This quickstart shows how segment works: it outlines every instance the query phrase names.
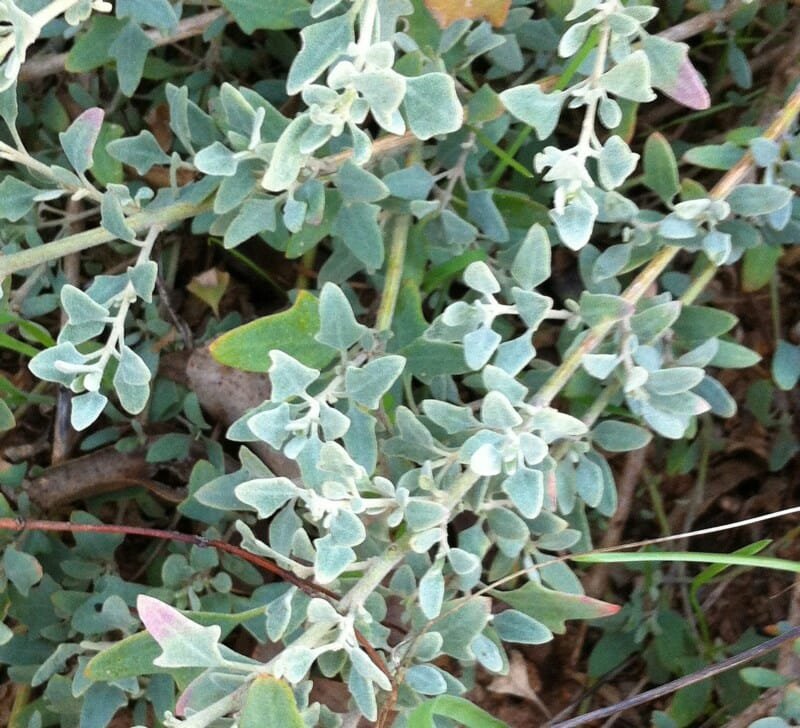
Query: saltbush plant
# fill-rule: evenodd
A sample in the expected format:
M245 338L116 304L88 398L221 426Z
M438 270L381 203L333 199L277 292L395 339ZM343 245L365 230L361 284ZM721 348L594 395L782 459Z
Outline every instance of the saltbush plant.
M33 375L71 391L70 427L86 434L84 450L115 442L121 453L146 443L150 462L180 460L199 445L179 526L196 538L157 552L135 577L117 564L123 536L92 531L97 515L75 510L72 542L30 531L4 547L0 658L12 680L35 689L15 704L14 725L104 728L121 709L134 725L255 727L265 724L353 727L362 717L383 726L431 726L437 714L476 726L498 724L464 699L478 665L495 674L508 670L508 644L543 644L565 629L565 620L608 617L618 606L588 598L564 555L592 549L592 526L615 513L616 491L609 455L696 436L698 416L730 417L736 405L716 373L752 365L760 358L733 338L735 316L697 301L716 268L800 240L800 209L790 187L800 181L800 139L792 135L800 97L786 93L773 124L680 147L691 164L720 171L713 189L681 175L675 148L664 135L637 129L639 110L668 96L689 109L707 109L710 98L680 36L670 32L657 6L635 0L461 3L447 0L223 0L201 14L194 3L159 0L0 0L0 117L3 308L4 346L28 358ZM180 245L216 243L218 260L250 260L260 245L304 265L285 310L243 325L235 313L197 333L221 364L268 374L272 393L232 423L221 448L197 406L203 397L167 384L158 366L176 328L166 290L176 282ZM38 513L24 463L3 473L5 516L27 520ZM2 416L7 430L56 390L38 386L30 394L5 380ZM232 538L284 577L266 584L253 567L210 546ZM789 389L797 382L797 347L782 341L775 366L777 386ZM746 26L760 8L754 1L696 30L722 33ZM335 710L310 692L319 675L340 684L347 708ZM79 75L55 93L42 93L48 61ZM727 51L732 74L748 64L735 42ZM258 456L265 445L284 454L284 470ZM242 653L232 632L269 648ZM187 63L177 44L202 31ZM144 517L162 521L163 506L144 500ZM683 16L681 2L669 4L668 19ZM226 465L238 442L238 470Z

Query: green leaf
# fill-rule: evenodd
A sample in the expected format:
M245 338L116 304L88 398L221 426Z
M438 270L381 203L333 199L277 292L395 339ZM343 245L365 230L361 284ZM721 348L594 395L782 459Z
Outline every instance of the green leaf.
M744 216L753 216L766 215L781 209L791 201L793 194L791 189L779 185L763 184L740 184L724 199L730 204L732 212Z
M149 130L143 130L137 136L114 140L107 145L107 149L110 156L119 161L135 168L138 174L144 175L155 165L170 164L170 158L162 149L153 135Z
M261 318L225 333L212 343L210 349L215 359L222 364L247 371L267 372L272 364L268 352L274 349L281 350L307 366L318 369L324 368L336 355L335 349L317 342L314 337L320 330L319 301L307 291L300 291L293 306L286 311Z
M449 375L462 374L472 370L465 361L463 346L452 343L426 340L420 337L399 351L406 359L407 372L425 378L440 375Z
M738 317L726 311L698 306L684 306L677 320L673 326L673 330L678 338L689 342L705 340L724 334L738 323Z
M442 612L437 621L431 628L442 637L441 652L457 659L472 661L474 656L470 649L470 644L484 629L490 616L491 600L485 597L473 597L455 603L450 600L444 604Z
M405 684L414 690L424 695L438 695L446 692L448 685L440 670L432 665L419 664L413 666L406 671L405 676Z
M192 442L192 436L177 432L172 432L159 437L147 447L146 462L151 463L156 463L173 461L181 461L188 458Z
M419 76L407 78L406 94L403 103L410 130L418 139L427 140L436 135L454 132L461 128L463 121L463 110L457 96L453 78L445 73L433 72Z
M282 728L304 728L305 724L299 710L293 693L289 685L284 681L267 674L260 674L252 682L247 692L242 709L238 716L238 728L262 728L266 715L271 723Z
M33 208L36 196L42 191L12 176L7 174L0 183L0 217L13 222L20 220Z
M550 216L555 224L559 236L564 244L572 250L580 250L590 239L598 212L597 205L588 197L588 201L578 196L576 200L569 203L561 211L557 210L551 211Z
M174 32L178 22L178 18L168 0L118 0L116 7L116 13L119 18L129 17L139 23L148 25L169 32Z
M79 35L68 53L65 63L66 70L72 73L85 73L104 65L110 61L109 48L111 44L118 36L125 23L113 16L96 14L92 16L88 31Z
M678 300L652 306L636 314L631 317L631 328L634 334L638 337L641 344L649 344L663 334L679 317L681 310L681 304Z
M744 252L742 270L742 290L746 292L754 292L768 284L775 273L779 259L783 253L783 249L779 246L771 245L759 245Z
M681 394L695 387L702 379L704 375L703 369L696 367L671 367L650 372L646 387L657 394L667 396Z
M518 467L516 472L503 481L502 488L508 494L517 510L526 518L535 518L541 511L544 499L544 481L542 471L522 467Z
M497 119L503 114L503 104L499 97L490 84L486 83L479 88L478 91L471 95L467 104L467 117L470 124L478 126Z
M440 264L433 266L425 273L421 287L426 294L438 289L445 289L449 283L459 276L471 263L478 261L485 261L488 257L484 249L473 249L453 257Z
M110 190L103 195L101 202L101 226L116 237L127 242L133 242L135 239L135 233L126 220L121 202Z
M600 87L619 97L639 102L649 102L656 99L651 87L651 78L649 61L644 51L638 50L633 52L601 76L599 80Z
M518 250L511 268L511 274L517 282L525 289L530 290L547 280L550 276L550 260L551 256L550 241L547 235L547 231L540 224L536 223L530 227Z
M62 307L67 315L69 323L77 325L103 319L109 316L108 308L97 303L83 291L70 284L62 286L60 297Z
M161 651L158 644L148 632L140 632L114 643L90 659L85 669L86 675L93 680L108 682L145 675L172 672L172 669L157 666L153 663ZM236 614L201 612L191 612L192 621L200 625L220 625L222 640L240 624L255 616L252 611Z
M345 54L350 43L354 41L353 20L350 12L304 27L301 32L302 46L300 51L293 60L286 83L286 90L290 96L298 93L308 84L312 82L340 56ZM254 0L258 5L258 12L263 15L264 3L259 0Z
M417 599L420 609L427 619L431 620L436 618L440 614L442 606L444 594L444 580L442 572L442 562L438 559L422 577L419 582Z
M123 29L109 47L109 55L116 60L120 89L128 97L133 95L141 80L145 62L148 52L155 46L155 42L142 30L138 23L131 21Z
M778 344L773 358L771 367L773 379L780 389L787 391L793 389L797 382L800 375L800 346L793 345L786 341L780 340Z
M149 384L151 376L150 370L142 359L129 346L123 346L119 362L113 380L113 385L123 407L131 414L137 414L143 410L149 396Z
M309 6L307 0L280 0L280 2L264 2L264 0L221 0L221 4L229 11L243 31L249 35L258 29L277 30L284 30L299 27L304 21L306 17L306 12Z
M276 229L277 221L276 211L277 199L273 198L266 199L260 198L254 198L246 201L241 207L225 231L223 241L224 247L228 249L235 248L243 242L256 235L267 232L272 232Z
M512 591L492 590L493 596L548 627L553 633L562 634L566 631L565 621L575 619L589 620L610 616L619 612L619 606L581 595L562 593L547 588L536 582L529 582L520 588Z
M741 678L748 684L761 688L775 688L785 686L791 679L773 670L761 667L746 667L740 670Z
M580 300L580 316L590 328L620 320L631 313L632 306L621 297L608 294L594 294L583 291Z
M544 93L537 83L513 87L500 93L500 98L510 113L518 119L534 129L539 139L544 140L552 134L557 125L566 94L561 92Z
M761 360L761 356L754 351L737 343L724 340L718 340L718 350L708 364L720 368L746 368L754 365Z
M346 390L349 396L369 409L377 409L380 403L380 399L391 386L404 369L406 359L402 356L396 355L386 355L372 361L360 368L351 366L347 368L345 375Z
M88 392L73 397L71 401L70 423L76 431L82 431L94 423L102 413L108 401L107 397L97 392Z
M333 234L340 238L353 255L371 270L376 270L382 265L385 255L383 238L378 223L378 214L380 209L377 205L361 202L357 202L347 205L343 205L334 221L332 229Z
M66 386L70 385L74 376L71 372L65 371L59 366L63 361L73 366L81 366L85 364L85 357L76 348L72 342L66 341L39 352L28 364L29 368L34 375L40 379L57 382Z
M390 191L386 184L379 178L348 160L334 176L334 181L345 202L375 202L388 196Z
M752 71L749 64L747 56L736 43L734 36L730 36L726 51L726 60L731 76L738 86L743 89L748 89L752 87Z
M346 350L368 331L367 327L357 322L347 298L339 287L331 283L325 283L322 289L319 302L320 330L315 339L321 343L339 350Z
M6 577L23 596L28 596L30 589L42 579L43 571L41 564L34 556L18 550L14 544L5 547L2 559L2 565Z
M701 145L688 150L683 155L683 161L703 168L727 171L742 159L746 151L738 146L729 142L719 145Z
M356 558L356 554L350 547L337 544L330 533L329 534L321 538L315 540L314 544L316 551L314 567L316 581L321 584L328 584L338 577Z
M415 708L408 717L408 728L436 728L435 716L449 718L468 728L509 728L508 724L493 717L487 712L465 699L451 695L440 695L434 699L425 702Z
M14 428L16 424L14 415L13 413L4 399L0 399L0 432L6 432Z
M522 644L543 644L553 640L553 633L541 623L525 614L513 609L509 609L499 613L492 619L492 625L497 631L499 636L502 640Z
M687 58L688 50L686 45L654 35L643 34L642 47L647 55L650 62L653 85L671 96L675 93L675 87L680 86L681 66Z
M96 180L102 185L115 184L122 184L124 177L123 168L121 163L108 154L108 145L119 139L124 133L123 127L117 124L105 122L102 126L99 134L97 143L94 150L92 172Z
M428 170L418 164L413 165L391 172L384 176L382 180L392 195L401 199L413 201L414 200L426 200L435 180Z
M606 141L597 157L598 177L601 184L607 190L617 189L635 169L639 159L639 155L632 152L623 139L617 135L613 135Z
M275 146L269 166L261 182L263 188L270 191L282 191L286 189L296 180L307 155L302 152L300 148L301 139L312 123L306 115L300 115L294 119L281 134Z
M600 447L609 452L621 452L638 450L647 445L652 438L652 434L642 427L629 423L611 420L605 420L597 425L592 431L592 438Z
M189 619L176 609L154 598L141 594L137 600L137 609L140 617L150 635L155 639L162 651L160 655L154 660L154 664L161 667L220 667L225 662L220 651L221 626L217 625L203 626Z
M194 159L194 164L200 172L210 175L229 177L235 175L238 167L238 161L233 152L224 145L217 141L198 151Z
M319 377L320 371L314 368L308 367L292 357L279 350L270 350L270 356L272 363L269 371L272 388L272 401L288 400L303 394L310 385Z
M644 149L644 174L643 181L645 185L659 196L662 201L668 204L680 190L677 163L670 144L666 138L659 132L655 132L648 137Z
M487 238L498 243L505 243L509 241L509 232L502 215L493 199L493 192L489 190L471 190L467 192L468 216L471 221L476 224Z
M298 496L300 491L289 478L281 477L275 478L259 478L247 481L235 487L234 491L237 498L257 511L259 518L269 518L289 500Z
M103 121L104 111L100 108L89 108L77 117L66 131L59 134L60 143L70 163L78 174L82 174L92 166L92 158L94 147L97 141Z

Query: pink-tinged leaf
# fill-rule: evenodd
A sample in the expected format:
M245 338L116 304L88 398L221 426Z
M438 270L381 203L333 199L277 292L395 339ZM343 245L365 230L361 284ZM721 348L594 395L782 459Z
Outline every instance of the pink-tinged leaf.
M100 132L104 116L104 110L98 107L94 107L87 110L77 117L66 131L59 134L59 140L67 158L77 173L82 174L93 165L93 151Z
M547 509L554 511L557 509L557 480L555 471L552 470L545 474L545 487L544 502Z
M148 632L161 645L171 637L184 631L190 631L189 625L197 626L172 607L154 598L144 595L140 595L137 600L137 611Z
M577 596L577 601L582 604L588 609L592 610L596 617L600 618L612 616L618 613L621 609L621 605L606 602L584 595Z
M162 653L153 663L161 667L208 667L222 664L224 660L219 650L219 640L222 632L219 625L202 626L189 619L174 608L149 596L140 595L137 600L137 608L140 617L148 632L156 641L162 649Z
M560 634L565 633L565 620L582 619L595 619L611 616L620 610L620 606L582 595L563 593L549 589L535 582L529 582L520 588L510 591L494 590L492 595L517 610L541 622L553 632Z
M703 82L702 77L687 57L683 61L679 68L676 79L671 85L659 87L663 92L675 101L691 109L702 110L709 108L710 104L710 96Z
M187 708L196 697L199 691L198 689L197 680L191 682L181 694L176 702L175 707L174 714L179 717L185 717Z

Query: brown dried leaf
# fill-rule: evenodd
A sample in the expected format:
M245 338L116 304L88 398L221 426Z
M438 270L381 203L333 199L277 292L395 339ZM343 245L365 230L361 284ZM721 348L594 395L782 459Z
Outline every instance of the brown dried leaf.
M212 357L207 347L193 351L186 365L186 373L189 388L196 393L202 408L228 426L248 410L269 398L271 390L269 380L266 374L241 371L220 364ZM248 447L259 455L275 474L292 478L297 477L299 473L296 463L263 442L248 443Z
M511 4L511 0L424 0L424 4L433 16L441 28L445 28L457 20L466 19L470 20L485 19L492 23L496 27L500 27L505 23Z
M488 690L495 693L513 695L532 702L549 717L549 712L537 694L537 690L541 689L541 681L535 666L530 662L518 651L514 650L510 654L508 673L494 678L488 686Z

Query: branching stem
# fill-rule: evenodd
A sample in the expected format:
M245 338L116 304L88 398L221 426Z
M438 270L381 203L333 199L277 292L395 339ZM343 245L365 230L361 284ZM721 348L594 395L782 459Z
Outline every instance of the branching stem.
M533 406L547 407L566 385L581 364L584 357L595 350L615 327L617 323L612 321L597 326L588 332L584 339L572 350L534 397L532 401ZM682 248L674 246L667 246L659 251L622 294L622 299L633 306L644 296L650 287L666 269ZM777 140L785 134L800 113L800 86L798 86L789 98L786 104L763 135L766 139ZM751 153L747 153L712 189L710 195L712 199L724 199L749 173L754 164ZM700 276L705 283L710 280L717 267L710 262L707 269L701 272Z
M100 226L52 242L38 247L25 250L6 256L0 256L0 281L6 276L34 266L56 260L66 255L83 251L114 240L116 236ZM152 210L147 209L130 217L127 221L131 228L138 232L154 227L166 227L196 216L211 209L212 201L205 201L199 204L182 202Z

